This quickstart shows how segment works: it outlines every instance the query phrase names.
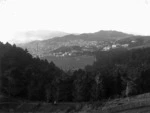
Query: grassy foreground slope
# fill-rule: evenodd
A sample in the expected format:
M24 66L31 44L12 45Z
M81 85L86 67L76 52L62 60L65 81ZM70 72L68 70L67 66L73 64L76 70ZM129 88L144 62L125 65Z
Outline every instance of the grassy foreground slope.
M17 100L4 97L0 97L1 102L0 105L0 112L15 112L21 113L25 112L36 113L58 113L149 113L150 111L150 93L145 93L147 94L144 94L128 98L121 98L110 100L104 101L106 102L82 103L59 103L56 105L50 104L52 103L35 102L19 101Z

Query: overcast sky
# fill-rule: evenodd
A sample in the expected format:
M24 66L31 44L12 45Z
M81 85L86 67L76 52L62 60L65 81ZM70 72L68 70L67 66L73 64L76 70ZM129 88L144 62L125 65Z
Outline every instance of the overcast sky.
M115 30L138 34L150 35L150 0L0 0L0 41L5 42L13 38L16 32L32 30L55 30L72 33L95 32L101 30Z

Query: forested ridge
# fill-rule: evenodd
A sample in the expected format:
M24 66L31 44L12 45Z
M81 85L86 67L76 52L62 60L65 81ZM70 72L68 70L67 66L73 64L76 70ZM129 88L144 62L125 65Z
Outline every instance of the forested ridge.
M71 71L65 72L60 69L52 62L50 63L46 60L42 60L38 58L34 58L29 54L27 50L24 50L14 45L0 43L0 87L1 93L8 96L17 98L21 98L34 101L43 101L50 102L54 101L67 102L77 102L100 101L104 99L122 97L150 92L150 48L142 48L129 50L121 48L122 49L113 49L109 51L98 51L94 53L97 59L92 66L86 66L85 69L80 69L75 71Z

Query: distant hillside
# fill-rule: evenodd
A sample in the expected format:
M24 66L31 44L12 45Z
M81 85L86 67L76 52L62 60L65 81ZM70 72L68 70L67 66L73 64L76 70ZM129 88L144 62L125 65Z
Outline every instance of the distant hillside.
M116 31L98 31L100 32L90 33L86 33L78 35L76 35L72 34L61 37L56 37L51 39L40 41L33 41L29 43L17 45L23 48L27 48L31 54L36 55L42 55L46 56L51 52L49 51L53 51L63 46L90 46L94 44L92 43L103 41L114 41L122 39L133 36L133 35L120 32ZM91 42L94 41L96 42ZM44 55L45 54L47 55Z
M17 33L14 39L10 40L11 43L26 43L37 40L43 40L50 39L56 37L61 37L69 34L64 32L58 31L53 31L43 30L39 30L37 31L33 31L21 32Z
M77 34L79 35L72 34L66 35L62 37L58 37L52 38L45 40L40 41L40 40L33 41L28 43L21 44L17 45L23 48L27 48L30 53L34 56L39 56L40 58L44 58L48 60L49 61L53 61L57 64L56 65L64 69L75 68L84 68L84 66L91 64L94 62L94 57L90 56L93 54L92 52L102 49L107 46L110 46L116 42L116 41L131 37L135 35L127 34L122 32L114 31L98 31L100 32L91 33ZM80 63L77 61L73 59L75 58L80 59L81 63ZM76 66L76 61L77 62L79 63ZM91 60L89 61L87 63L87 60ZM86 56L87 57L82 57L82 56ZM59 59L60 57L61 59L61 60Z
M131 37L130 37L120 40L117 41L117 43L122 44L128 44L129 46L129 48L133 48L146 47L150 46L150 36L133 36Z
M63 37L58 37L51 40L60 41L64 41L75 40L79 39L87 41L103 41L116 40L125 38L130 36L134 36L133 35L124 33L123 32L115 31L106 31L102 30L94 33L85 33L78 35L67 35Z

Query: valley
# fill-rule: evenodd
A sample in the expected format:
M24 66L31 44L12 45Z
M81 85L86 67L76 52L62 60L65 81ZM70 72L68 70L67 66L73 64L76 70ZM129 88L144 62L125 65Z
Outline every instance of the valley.
M52 61L59 67L65 70L74 69L84 68L87 65L92 65L95 60L95 52L98 51L108 51L112 49L120 48L124 48L128 49L146 47L150 45L150 37L148 36L138 36L130 34L128 34L116 31L101 31L93 33L75 34L70 34L65 36L59 37L55 37L50 39L38 41L33 41L28 43L18 44L17 46L28 50L31 55L32 53L33 57L38 57L42 59L46 59L50 62Z
M74 56L70 57L70 56L63 57L59 56L61 57L49 56L42 57L42 59L46 59L50 62L52 61L54 62L56 66L60 66L58 67L64 70L75 70L80 69L78 68L85 69L83 68L87 65L92 65L95 60L96 60L94 56L91 56L83 55L81 56Z

